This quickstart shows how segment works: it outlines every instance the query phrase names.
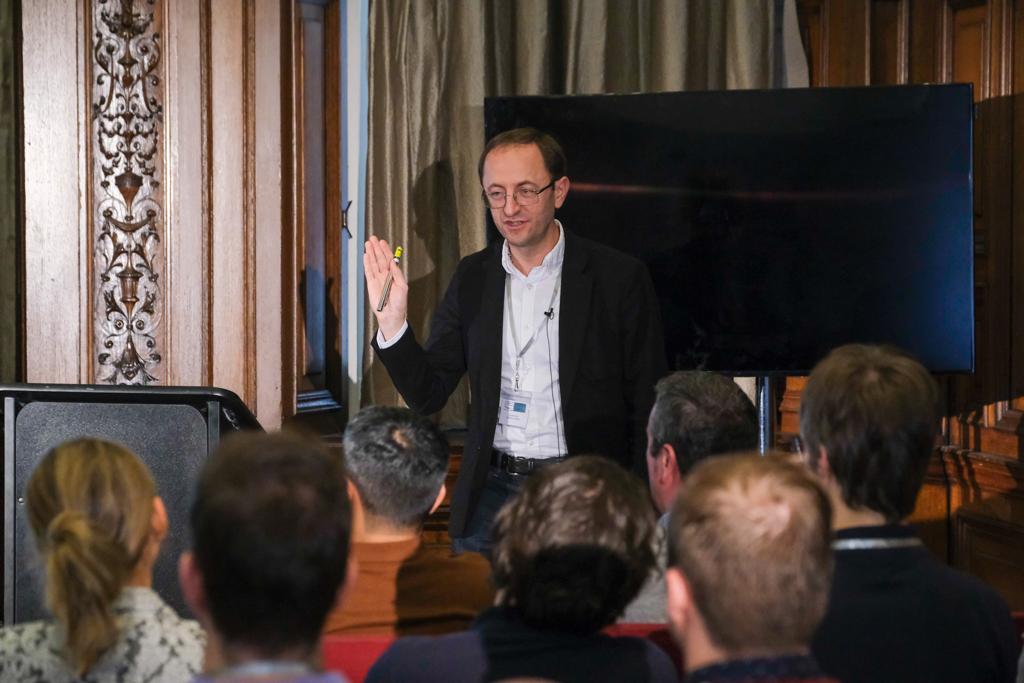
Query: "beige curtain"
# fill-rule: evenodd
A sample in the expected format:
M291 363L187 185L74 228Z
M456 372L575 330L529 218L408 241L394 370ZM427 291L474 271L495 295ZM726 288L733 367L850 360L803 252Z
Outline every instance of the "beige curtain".
M694 0L373 0L370 13L369 144L367 179L367 230L407 249L406 271L410 281L410 323L421 341L426 338L431 316L459 259L485 246L485 221L476 174L477 159L483 147L483 105L485 96L506 95L615 93L773 87L806 84L806 64L785 63L787 54L800 54L793 0ZM395 404L402 402L386 374L367 346L362 403ZM444 425L464 425L469 397L464 382L440 417ZM377 329L368 309L366 329L370 335Z

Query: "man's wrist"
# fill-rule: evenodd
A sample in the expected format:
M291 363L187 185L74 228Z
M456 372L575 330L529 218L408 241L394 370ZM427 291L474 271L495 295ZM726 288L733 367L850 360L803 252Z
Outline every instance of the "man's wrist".
M402 324L397 329L391 330L391 334L386 333L384 327L379 327L376 336L376 341L378 349L385 349L397 343L405 333L408 328L408 324L407 320L403 320Z

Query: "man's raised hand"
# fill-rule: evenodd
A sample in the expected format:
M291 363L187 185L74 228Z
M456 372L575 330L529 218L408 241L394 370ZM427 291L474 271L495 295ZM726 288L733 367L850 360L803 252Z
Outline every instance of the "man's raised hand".
M365 244L364 258L364 270L369 301L383 337L389 341L402 327L407 318L408 284L400 267L394 260L394 253L387 241L371 235ZM393 279L387 301L382 311L376 311L389 272Z

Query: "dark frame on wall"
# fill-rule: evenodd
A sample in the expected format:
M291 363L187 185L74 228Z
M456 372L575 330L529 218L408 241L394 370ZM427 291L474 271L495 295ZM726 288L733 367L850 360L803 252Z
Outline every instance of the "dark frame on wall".
M24 226L22 194L23 174L21 106L21 76L20 3L15 0L0 0L0 382L12 382L24 379L23 318L23 253Z

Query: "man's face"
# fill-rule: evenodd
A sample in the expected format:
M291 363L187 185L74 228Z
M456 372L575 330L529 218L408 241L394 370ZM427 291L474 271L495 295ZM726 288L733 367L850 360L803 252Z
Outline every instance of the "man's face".
M563 204L568 188L568 179L564 177L559 179L551 178L539 149L535 144L523 145L505 145L492 150L485 159L482 179L484 192L504 191L507 195L505 206L499 209L491 209L491 214L498 230L514 249L528 251L546 245L552 247L557 239L557 231L554 221L554 211ZM525 188L538 190L548 185L552 180L556 180L555 185L539 194L537 203L523 207L512 195L516 191Z

